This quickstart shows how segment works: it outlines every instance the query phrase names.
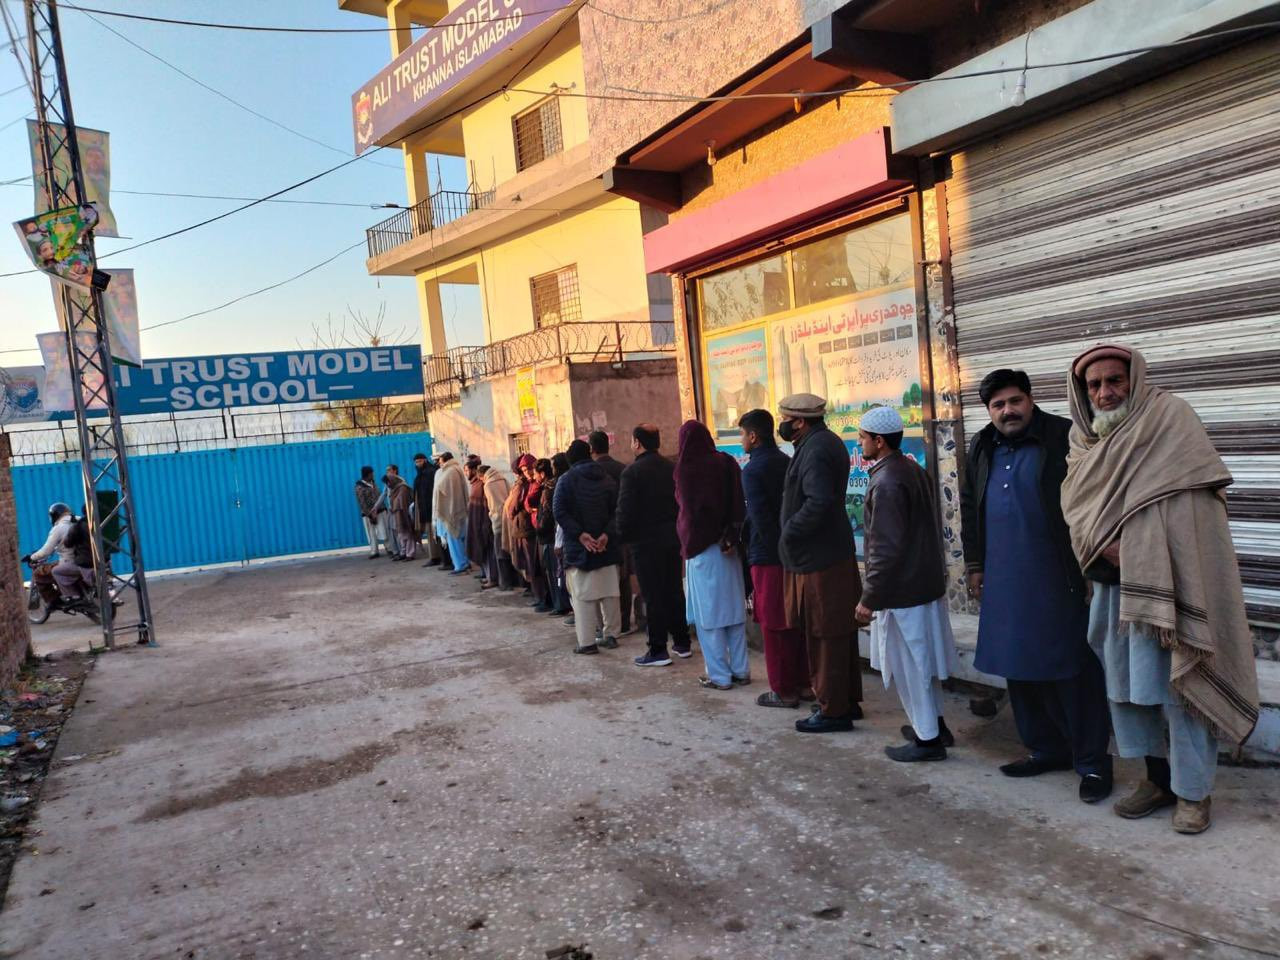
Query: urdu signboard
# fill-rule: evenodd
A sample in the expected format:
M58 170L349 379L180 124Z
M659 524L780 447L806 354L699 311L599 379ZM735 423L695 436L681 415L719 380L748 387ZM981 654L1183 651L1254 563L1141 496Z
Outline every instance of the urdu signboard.
M356 155L396 133L424 107L454 89L500 53L579 0L467 0L435 24L399 56L352 95Z

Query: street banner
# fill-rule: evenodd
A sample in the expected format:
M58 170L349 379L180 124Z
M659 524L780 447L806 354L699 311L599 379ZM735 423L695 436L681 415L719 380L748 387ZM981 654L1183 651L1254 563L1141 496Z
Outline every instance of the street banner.
M116 220L110 206L110 164L109 133L77 126L76 132L80 156L80 163L87 195L83 199L96 205L99 215L96 235L106 237L119 237ZM35 213L47 210L53 205L44 188L44 173L40 152L39 123L28 119L27 125L35 190ZM55 159L55 174L61 183L69 181L72 175L67 151L61 151ZM54 140L65 139L65 126L51 122L51 135Z
M45 378L44 368L40 366L19 366L15 367L0 368L0 424L6 425L46 421L50 416L41 401Z
M737 423L742 414L754 409L769 409L768 381L769 377L765 328L761 328L707 339L707 385L712 431L717 438L740 436Z
M45 410L51 412L74 411L75 407L67 335L62 330L48 333L37 334L37 340L43 359L45 375L42 397ZM84 382L83 395L85 402L91 410L105 408L105 404L99 394L102 383L100 375L93 375ZM87 354L96 349L96 334L85 331L77 334L78 349Z
M102 305L108 329L112 357L115 361L137 367L142 364L136 289L133 269L113 269L102 271L112 278L107 288L102 294ZM54 300L60 328L65 330L67 323L63 300L55 285ZM91 293L87 291L76 290L71 293L82 308L87 308Z
M41 213L14 223L14 227L33 264L56 280L74 287L89 289L93 271L88 250L83 244L86 234L97 224L97 210L90 204L79 207L68 207Z

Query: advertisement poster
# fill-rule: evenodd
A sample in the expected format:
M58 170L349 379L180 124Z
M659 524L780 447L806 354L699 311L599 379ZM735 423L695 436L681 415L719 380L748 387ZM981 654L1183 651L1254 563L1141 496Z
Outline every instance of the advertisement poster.
M37 334L38 344L43 358L45 377L42 398L45 409L50 412L71 411L75 409L70 362L67 351L67 336L63 331ZM102 386L101 376L94 381L85 381L83 395L91 410L105 407L105 402L96 397ZM96 335L84 331L78 335L78 347L83 352L88 353L96 349Z
M922 437L923 406L919 370L920 361L913 286L906 284L893 289L832 302L771 323L774 396L779 398L794 393L814 393L827 399L827 424L847 441L855 439L859 420L866 410L877 405L893 406L901 414L908 436Z
M749 410L769 407L766 329L762 328L706 339L708 397L712 431L716 438L736 438L739 434L737 423L740 417Z
M516 381L518 404L522 428L527 431L535 428L538 420L538 407L536 393L536 381L534 368L528 367L517 370Z
M108 132L76 126L82 173L85 181L86 201L94 203L99 213L99 220L96 230L98 236L119 237L116 220L110 206L110 161L109 136ZM38 123L28 119L27 124L35 189L35 212L47 211L53 204L44 190L42 162L40 158ZM55 158L56 172L60 182L66 182L72 177L65 150ZM65 128L59 124L50 124L52 138L57 142L65 138Z
M87 249L82 245L85 235L97 222L97 212L91 204L80 207L70 207L49 211L15 222L14 227L33 264L39 269L57 280L75 287L88 288L92 278L92 266Z
M44 368L39 366L0 368L0 425L45 421L49 418L42 402L41 394L45 378Z
M113 360L136 367L142 364L136 288L133 269L113 269L103 271L112 278L102 297ZM67 322L62 298L55 288L54 299L60 328L65 330ZM76 290L71 293L80 303L82 307L87 307L90 292Z

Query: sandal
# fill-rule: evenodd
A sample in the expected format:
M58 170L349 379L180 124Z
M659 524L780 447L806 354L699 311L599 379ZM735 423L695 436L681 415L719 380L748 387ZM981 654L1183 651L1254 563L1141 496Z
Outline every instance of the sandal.
M701 687L722 691L728 691L733 689L732 683L724 685L719 684L713 681L708 676L698 676L698 682Z
M773 691L769 691L759 695L756 700L757 705L766 707L789 708L793 709L799 707L799 699L790 700L781 698L780 695Z

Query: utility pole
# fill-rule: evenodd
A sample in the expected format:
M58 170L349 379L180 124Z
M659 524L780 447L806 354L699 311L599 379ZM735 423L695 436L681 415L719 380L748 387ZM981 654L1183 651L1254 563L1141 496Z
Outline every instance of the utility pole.
M101 295L109 277L97 270L92 230L84 240L94 278L88 298L76 296L69 286L55 282L55 294L63 304L85 499L85 509L91 533L104 645L112 649L118 635L135 632L138 644L154 645L154 633L137 519L126 460L126 444L116 399L109 339ZM56 0L24 0L31 82L37 118L37 145L41 169L33 172L42 181L51 209L83 205L87 200L61 40ZM114 571L112 557L117 567L129 566L126 572ZM89 420L89 408L94 407L94 421Z

